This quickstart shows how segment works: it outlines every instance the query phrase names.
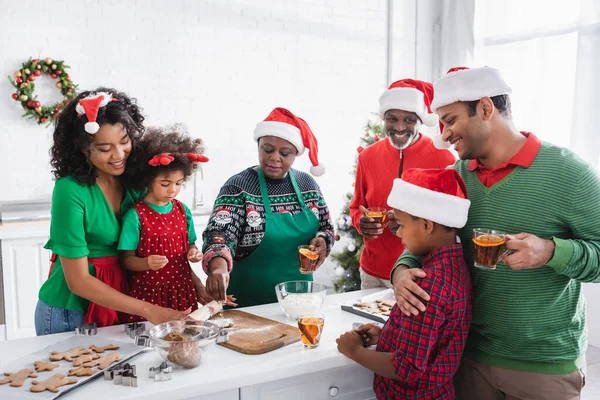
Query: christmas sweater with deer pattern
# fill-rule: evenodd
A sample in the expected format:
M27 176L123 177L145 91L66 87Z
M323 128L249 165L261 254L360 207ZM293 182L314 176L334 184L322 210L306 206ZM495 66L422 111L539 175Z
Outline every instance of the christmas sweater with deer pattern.
M265 232L265 210L260 190L258 174L255 167L251 167L228 179L221 189L216 200L207 226L203 234L203 250L204 254L203 265L205 271L211 259L215 257L222 257L226 259L231 269L231 262L247 258L260 244ZM334 230L330 217L330 213L320 189L315 180L307 173L292 169L298 186L306 205L318 218L320 225L319 231L314 235L324 238L327 244L328 254L334 242ZM289 174L284 179L276 180L265 177L267 190L271 204L271 213L277 213L288 212L294 214L301 212L303 208L298 202Z

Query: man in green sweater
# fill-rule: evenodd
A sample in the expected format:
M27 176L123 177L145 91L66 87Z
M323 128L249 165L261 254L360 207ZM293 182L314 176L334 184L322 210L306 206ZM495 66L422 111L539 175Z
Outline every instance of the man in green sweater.
M518 131L512 122L509 96L511 91L496 69L486 67L472 69L454 68L436 83L432 110L438 114L444 127L442 135L435 139L439 145L453 146L460 158L454 165L466 183L471 206L467 223L461 233L465 258L471 270L474 289L473 320L461 366L455 378L458 399L476 400L517 399L563 400L578 399L585 383L586 309L582 291L582 282L600 282L600 178L593 168L569 150L539 140L531 133ZM407 315L421 313L429 296L418 285L418 279L425 276L418 259L405 252L399 259L391 275L399 307ZM502 258L495 270L474 268L472 236L472 228L488 228L507 232L506 247L513 252Z

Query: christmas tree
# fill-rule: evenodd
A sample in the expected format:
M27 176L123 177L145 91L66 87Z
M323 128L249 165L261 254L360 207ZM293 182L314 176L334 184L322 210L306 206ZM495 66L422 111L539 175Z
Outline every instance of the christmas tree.
M334 282L334 287L337 293L353 291L360 289L360 275L359 271L360 263L360 258L363 248L363 237L352 224L350 213L349 205L354 195L353 191L346 194L346 200L340 216L337 222L338 235L335 240L339 240L341 235L347 238L348 243L344 250L340 252L332 254L333 260L337 262L338 266L335 271L337 278ZM358 154L362 152L365 148L385 138L386 136L383 124L375 114L375 118L369 120L364 128L364 132L360 139L360 145L357 149ZM353 177L356 173L356 160L352 172Z

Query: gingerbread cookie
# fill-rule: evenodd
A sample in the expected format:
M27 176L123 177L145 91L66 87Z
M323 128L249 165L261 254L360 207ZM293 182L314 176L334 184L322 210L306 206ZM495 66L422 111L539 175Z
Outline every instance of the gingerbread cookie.
M383 300L379 301L379 303L388 307L391 308L396 304L396 302L395 300L387 299L385 300Z
M77 377L86 376L90 376L94 375L96 371L95 372L92 368L82 367L77 367L79 368L70 369L68 375L69 376L79 376Z
M92 350L86 349L82 346L79 346L64 352L53 351L50 356L50 361L57 361L64 360L69 362L73 361L73 358L79 357L79 356L92 353Z
M100 358L100 356L93 354L87 354L85 355L81 355L74 359L73 364L74 367L78 367L86 363L94 360Z
M35 361L34 364L35 370L38 372L51 371L56 368L60 367L60 364L57 364L49 362L41 361Z
M93 367L97 366L101 370L105 369L111 365L111 364L116 362L120 360L120 353L118 352L114 352L110 354L99 358L93 361L86 363L83 364L83 367Z
M109 345L100 347L93 345L88 348L96 353L103 353L107 350L117 350L121 347L111 344Z
M37 374L33 373L33 369L23 369L15 373L9 373L5 372L4 375L7 377L0 380L0 386L5 384L10 383L10 386L15 387L19 387L23 385L24 381L28 378L36 378Z
M68 378L63 374L58 373L54 375L50 378L44 381L39 382L35 380L31 382L33 383L29 391L37 393L47 390L56 393L59 387L76 383L78 380L75 378Z

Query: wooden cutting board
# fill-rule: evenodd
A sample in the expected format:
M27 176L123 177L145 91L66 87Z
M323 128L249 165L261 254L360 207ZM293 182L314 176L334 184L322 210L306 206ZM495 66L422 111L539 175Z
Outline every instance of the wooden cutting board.
M227 310L223 312L223 317L233 321L233 327L226 329L229 333L227 342L220 343L221 346L240 352L240 353L253 355L266 353L277 349L300 340L300 334L297 327L288 325L272 320L238 310Z

